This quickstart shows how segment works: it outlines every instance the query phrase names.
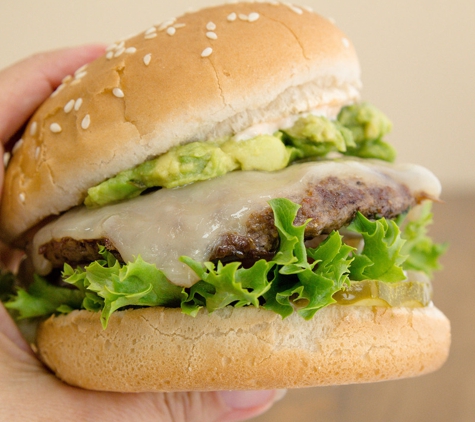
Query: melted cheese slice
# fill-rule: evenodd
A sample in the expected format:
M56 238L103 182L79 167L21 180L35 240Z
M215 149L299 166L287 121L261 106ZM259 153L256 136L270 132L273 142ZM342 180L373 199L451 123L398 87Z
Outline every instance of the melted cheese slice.
M415 197L420 194L437 199L441 189L438 179L425 168L411 164L396 165L366 160L340 160L298 164L273 173L240 171L227 174L221 177L175 189L163 189L125 202L91 210L83 206L75 208L38 231L33 240L33 251L51 240L69 237L77 240L109 238L127 263L139 255L146 261L154 264L164 272L171 282L184 286L190 286L197 281L196 274L178 260L184 254L200 262L206 261L213 247L222 235L230 232L244 235L246 222L251 214L265 208L269 199L281 197L302 197L309 185L313 185L330 176L337 176L342 180L355 178L372 185L386 186L390 180L405 185ZM33 256L36 272L46 275L51 269L51 263L36 251Z

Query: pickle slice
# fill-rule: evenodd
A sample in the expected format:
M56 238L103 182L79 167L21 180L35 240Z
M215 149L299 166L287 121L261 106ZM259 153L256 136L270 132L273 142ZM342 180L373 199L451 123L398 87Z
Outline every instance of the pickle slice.
M410 277L404 281L394 283L390 283L373 280L368 280L353 282L343 290L336 292L333 296L337 303L343 305L370 306L407 307L422 307L426 306L431 302L432 294L432 287L430 281L418 275L415 277Z

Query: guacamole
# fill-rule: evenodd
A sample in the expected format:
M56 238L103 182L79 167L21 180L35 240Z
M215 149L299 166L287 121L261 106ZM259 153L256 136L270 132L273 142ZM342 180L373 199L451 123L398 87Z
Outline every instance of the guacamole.
M394 148L382 139L392 128L391 122L381 111L367 103L360 103L343 108L335 121L321 116L309 115L298 118L292 127L280 130L272 135L259 135L250 139L238 141L232 137L214 141L194 142L174 147L167 152L132 169L126 170L90 189L84 203L89 207L98 207L134 197L151 188L173 188L220 176L234 170L253 171L275 171L285 168L294 161L299 159L324 158L330 153L389 161L394 161L396 154Z

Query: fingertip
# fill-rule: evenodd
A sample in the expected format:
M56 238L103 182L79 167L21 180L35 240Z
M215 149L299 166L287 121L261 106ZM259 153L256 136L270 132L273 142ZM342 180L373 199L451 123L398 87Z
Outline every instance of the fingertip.
M89 63L104 54L105 46L101 44L89 44L80 46L72 47L46 52L38 53L10 66L0 71L0 90L3 94L0 98L0 141L5 144L21 129L25 122L33 113L51 94L61 83L64 77L72 74L83 65Z
M286 390L259 390L255 391L223 391L218 393L225 406L230 410L226 417L225 421L236 421L245 420L260 415L266 411L276 402L282 399L286 395Z

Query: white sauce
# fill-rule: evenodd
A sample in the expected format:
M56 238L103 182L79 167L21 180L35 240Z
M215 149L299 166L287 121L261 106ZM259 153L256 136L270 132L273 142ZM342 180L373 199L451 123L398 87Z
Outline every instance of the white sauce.
M280 129L286 129L292 127L299 118L304 117L310 114L312 115L325 117L331 120L335 120L342 107L333 107L327 106L313 109L304 113L294 114L271 121L259 123L251 126L240 132L236 133L233 137L234 140L238 141L250 139L260 135L271 135Z
M388 178L406 185L413 194L424 193L436 199L441 191L439 180L428 170L416 165L395 165L369 161L341 160L293 165L281 171L271 173L242 171L229 173L221 177L175 189L165 189L121 203L93 210L89 210L82 206L74 209L42 228L34 237L32 250L37 251L39 247L53 239L68 237L80 240L106 238L110 239L125 261L132 261L137 255L161 269L174 284L189 286L197 281L196 275L177 259L184 254L198 261L205 261L221 235L231 232L244 234L245 224L250 214L265 207L269 199L280 197L295 197L303 194L310 183L315 183L330 176L338 175L339 179L356 178L372 184L388 185ZM36 270L41 274L47 274L51 269L51 264L41 255L35 252L33 259Z

